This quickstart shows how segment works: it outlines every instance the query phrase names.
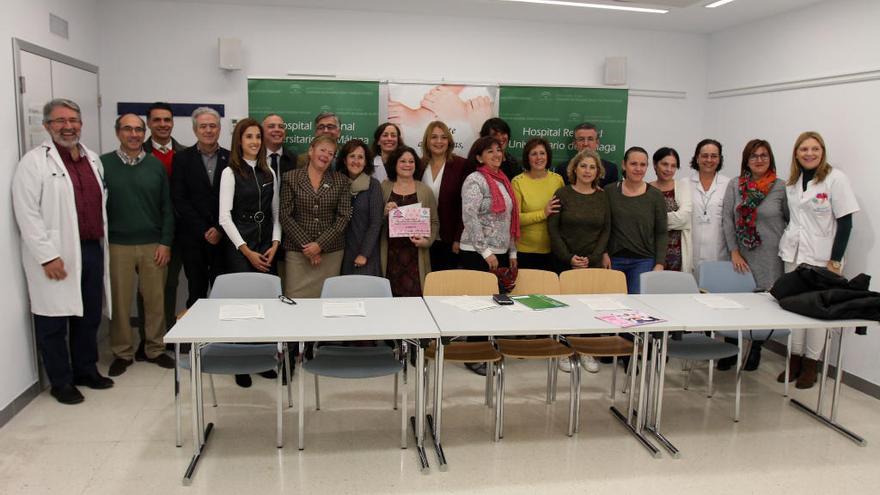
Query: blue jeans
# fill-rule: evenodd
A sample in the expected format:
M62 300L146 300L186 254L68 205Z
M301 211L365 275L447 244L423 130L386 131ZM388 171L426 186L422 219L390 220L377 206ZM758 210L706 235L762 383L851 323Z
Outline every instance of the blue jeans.
M640 274L651 271L655 265L654 259L644 259L615 257L611 257L612 269L622 271L625 275L629 294L640 294Z

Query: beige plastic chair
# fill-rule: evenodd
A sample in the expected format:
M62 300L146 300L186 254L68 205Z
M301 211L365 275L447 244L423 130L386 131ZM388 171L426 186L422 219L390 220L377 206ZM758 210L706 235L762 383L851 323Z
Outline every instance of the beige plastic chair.
M623 272L608 269L589 268L585 269L574 269L566 271L560 274L560 293L565 294L627 294L626 278ZM587 355L595 357L613 357L612 381L610 394L613 402L616 394L617 368L617 361L618 357L633 355L634 347L632 342L618 335L612 336L578 337L566 337L567 343L580 355Z
M492 390L494 385L498 396L495 401L495 418L494 441L501 439L501 395L503 391L503 374L504 368L503 357L494 346L491 340L480 342L450 342L444 346L444 362L466 363L471 362L485 362L487 366L485 396L486 406L492 406ZM423 296L491 295L498 292L498 282L495 274L472 270L445 270L428 273L425 280ZM431 342L424 355L429 359L434 359L436 355L436 342ZM436 417L440 404L434 403L434 414ZM442 382L442 375L435 378L435 382ZM425 379L429 379L429 370L426 368ZM433 421L428 422L433 434Z
M572 372L570 376L569 424L568 435L574 435L575 396L579 382L580 375L574 351L551 336L546 338L520 339L497 338L496 342L499 350L505 358L526 359L536 360L545 359L548 363L546 401L549 405L555 398L557 359L569 359L572 363ZM518 273L515 287L510 295L528 295L532 294L553 295L559 294L559 280L555 272L531 269L520 269ZM501 397L501 432L503 437L503 425L504 409L503 404L504 394L502 390Z

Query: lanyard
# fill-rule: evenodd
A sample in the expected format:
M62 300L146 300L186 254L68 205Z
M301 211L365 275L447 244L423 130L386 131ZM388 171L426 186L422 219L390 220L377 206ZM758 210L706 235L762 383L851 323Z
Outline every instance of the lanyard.
M699 189L700 194L701 192L701 199L703 210L703 215L708 217L708 208L710 203L713 196L716 191L717 179L717 173L716 173L709 191L704 191L701 181L700 182L698 177Z

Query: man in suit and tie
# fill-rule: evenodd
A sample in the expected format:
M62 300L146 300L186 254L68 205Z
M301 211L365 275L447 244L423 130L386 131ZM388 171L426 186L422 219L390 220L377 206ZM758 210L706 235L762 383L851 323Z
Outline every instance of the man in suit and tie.
M219 223L219 189L221 172L228 165L229 151L219 146L220 116L217 111L209 107L199 107L192 114L193 129L197 139L197 144L174 155L172 166L171 186L172 200L177 216L176 237L179 241L182 253L184 269L188 280L187 308L193 305L198 299L207 297L209 286L221 271L219 264L222 258L219 252L219 244L224 239Z
M296 154L283 146L286 135L286 124L281 116L273 113L266 116L262 122L263 140L266 146L267 162L275 173L279 183L279 192L284 181L283 174L296 168L297 158ZM286 272L284 268L284 252L283 247L279 247L274 259L278 273L282 279L282 288L284 285L284 280Z

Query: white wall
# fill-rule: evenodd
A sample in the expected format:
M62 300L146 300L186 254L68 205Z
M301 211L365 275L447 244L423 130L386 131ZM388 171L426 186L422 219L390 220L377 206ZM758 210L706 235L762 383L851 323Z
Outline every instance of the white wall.
M100 58L105 122L113 121L116 101L150 101L163 98L178 102L226 103L227 118L247 115L247 76L283 76L289 71L378 79L527 83L594 86L601 85L605 56L627 55L631 88L688 92L685 100L632 97L627 142L652 148L665 144L687 147L699 137L705 92L706 36L700 35L612 29L588 26L444 17L432 17L279 7L99 1L100 21L104 29ZM240 37L243 45L244 69L235 73L217 69L217 37ZM143 64L151 51L166 56L169 65L163 73ZM180 121L176 136L184 142L194 142L190 129ZM104 147L115 141L111 128L105 125ZM229 144L228 131L221 142ZM143 50L132 50L133 43Z
M816 130L822 134L828 147L828 160L851 178L862 211L854 216L854 230L847 250L845 274L851 276L863 272L880 277L880 261L877 237L880 232L880 197L877 193L880 175L877 163L876 138L880 123L880 80L723 98L709 99L706 109L706 134L716 136L726 145L725 153L732 164L730 174L738 167L742 146L753 137L768 139L774 148L780 175L787 178L794 140L801 131ZM711 35L709 45L709 92L880 70L880 32L876 29L880 14L880 3L873 0L841 0L824 2L804 9ZM846 347L846 370L876 384L880 384L880 367L876 364L880 349L880 333L875 329L864 337L850 338ZM880 278L874 278L871 289L880 290Z
M0 312L3 316L3 324L0 329L0 409L4 408L37 380L36 362L33 358L33 340L26 285L20 261L19 235L11 207L11 179L18 161L18 135L14 94L11 39L15 37L93 64L97 64L98 32L95 20L96 2L91 0L11 0L3 3L4 15L0 17L0 40L4 47L0 52L0 67L4 68L5 77L0 77L0 115L5 116L0 121L0 162L5 170L0 176L0 203L5 205L0 216L0 276L4 286L3 295L0 299ZM69 21L69 41L49 32L49 12Z

